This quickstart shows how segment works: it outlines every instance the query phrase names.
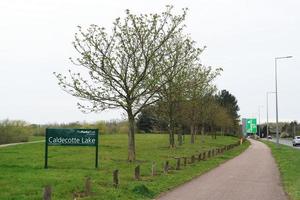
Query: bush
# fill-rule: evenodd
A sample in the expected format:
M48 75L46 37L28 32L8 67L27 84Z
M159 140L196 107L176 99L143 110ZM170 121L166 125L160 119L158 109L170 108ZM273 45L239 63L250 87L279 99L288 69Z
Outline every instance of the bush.
M287 138L291 136L287 133L287 132L283 132L280 134L280 138Z
M26 122L17 120L7 120L9 119L1 121L0 122L0 144L14 143L17 142L27 142L31 134L31 130L30 126L28 126Z

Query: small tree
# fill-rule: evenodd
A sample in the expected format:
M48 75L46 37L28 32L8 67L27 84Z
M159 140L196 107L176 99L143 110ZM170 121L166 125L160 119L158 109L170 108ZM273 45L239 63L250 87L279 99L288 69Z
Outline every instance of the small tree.
M182 47L182 42L172 42L174 38L178 39L181 34L184 25L182 24L186 15L186 8L181 15L172 15L173 6L167 6L166 11L160 14L150 14L132 15L128 9L124 20L116 19L111 34L107 34L104 28L96 25L92 25L84 32L80 26L79 31L75 36L74 47L80 55L73 63L77 65L82 66L87 70L85 74L70 72L69 78L61 74L56 74L60 86L67 92L89 103L89 105L78 103L79 108L86 112L96 112L112 108L121 108L125 110L127 114L129 123L128 144L128 160L131 161L135 160L135 129L134 131L135 118L142 108L157 101L157 93L166 82L161 78L173 68L162 64L171 62L177 53Z

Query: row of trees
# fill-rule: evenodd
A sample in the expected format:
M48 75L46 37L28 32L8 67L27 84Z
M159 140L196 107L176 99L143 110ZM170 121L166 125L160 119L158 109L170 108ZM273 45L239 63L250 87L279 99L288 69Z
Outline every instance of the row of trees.
M299 135L300 135L300 124L295 120L296 121L286 122L279 122L278 125L279 127L280 137L293 137ZM261 126L260 124L261 133L260 137L266 137L267 135L267 126L266 124L262 124ZM268 124L269 130L269 134L275 134L276 132L276 123L272 123L272 122Z
M173 15L173 6L167 6L165 11L159 14L148 14L134 15L127 9L125 19L116 18L111 31L106 31L105 28L94 25L85 30L79 27L79 31L75 35L74 47L80 56L71 60L74 64L87 69L79 73L70 71L68 76L59 73L55 74L62 89L82 100L77 106L84 112L98 112L106 109L117 108L122 108L127 114L129 126L128 139L128 161L135 161L135 119L142 110L150 106L156 106L162 111L161 113L167 124L170 137L170 146L175 147L174 137L175 129L178 124L187 124L191 129L192 136L196 133L199 121L217 112L218 107L210 105L212 109L206 109L206 102L210 102L217 88L212 84L214 79L220 74L221 69L214 70L210 67L202 66L198 58L205 48L197 48L195 43L189 35L184 33L184 25L187 9L183 9L181 14ZM182 111L179 117L179 110Z
M205 132L210 132L215 138L217 131L224 134L237 134L239 127L239 116L237 113L239 110L235 97L225 90L223 90L216 94L210 92L203 96L199 96L194 102L186 98L178 99L175 114L173 118L175 123L174 132L178 134L179 145L181 145L182 139L182 134L191 134L191 143L195 143L195 136L198 132L204 135ZM161 132L170 131L170 127L168 121L169 117L164 117L168 114L162 104L164 104L160 102L143 109L137 120L137 128L141 131L150 133L153 132ZM170 147L173 144L171 140Z

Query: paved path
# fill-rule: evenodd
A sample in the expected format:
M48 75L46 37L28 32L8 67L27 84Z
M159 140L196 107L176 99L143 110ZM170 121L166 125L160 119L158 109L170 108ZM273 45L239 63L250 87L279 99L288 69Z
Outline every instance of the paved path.
M199 177L161 196L156 200L287 200L287 198L280 183L279 172L269 149L265 144L254 140L250 140L252 144L247 150L240 155L226 162L218 167Z
M46 141L44 140L40 140L38 141L26 142L14 143L4 144L0 145L0 148L3 147L11 146L23 144L38 143Z

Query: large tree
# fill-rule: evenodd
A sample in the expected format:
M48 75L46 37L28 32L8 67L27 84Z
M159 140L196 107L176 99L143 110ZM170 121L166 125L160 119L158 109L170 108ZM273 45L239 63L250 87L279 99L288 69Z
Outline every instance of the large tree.
M86 112L96 112L112 108L121 108L125 110L127 114L129 123L128 142L128 160L131 161L135 160L135 129L134 131L135 118L142 108L157 101L157 93L166 82L168 80L162 79L166 73L170 73L173 67L172 65L165 65L165 63L172 63L186 43L180 41L180 36L184 26L183 22L186 15L186 9L183 9L182 14L178 15L173 15L173 6L167 6L166 10L160 14L148 14L135 15L126 10L126 17L122 20L119 18L114 21L112 30L108 32L102 27L95 25L91 25L86 31L79 27L79 32L75 34L75 40L73 44L79 54L78 58L72 60L74 64L84 67L87 71L80 73L76 73L70 72L68 77L58 73L56 75L62 88L70 94L79 98L87 103L78 103L79 108Z

